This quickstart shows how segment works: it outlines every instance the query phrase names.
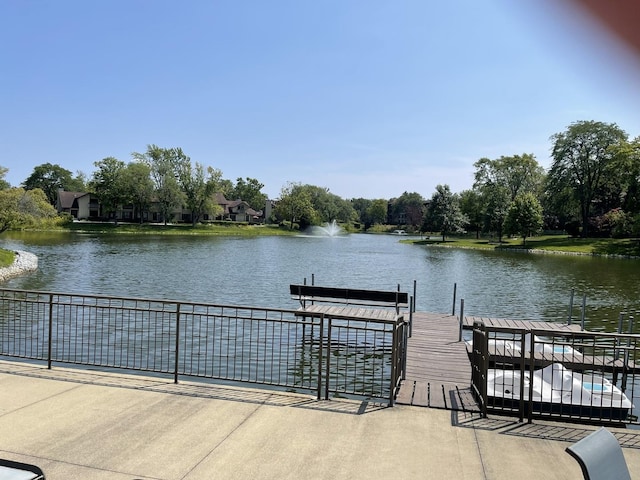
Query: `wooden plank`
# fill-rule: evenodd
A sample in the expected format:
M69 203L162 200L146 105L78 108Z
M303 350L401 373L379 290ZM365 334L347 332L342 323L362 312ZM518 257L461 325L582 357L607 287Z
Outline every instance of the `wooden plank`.
M428 387L427 383L415 381L415 387L413 395L412 405L419 406L429 406L429 402Z
M401 385L398 393L396 397L396 403L401 404L408 405L412 404L415 385L417 383L414 381L410 381L404 380Z

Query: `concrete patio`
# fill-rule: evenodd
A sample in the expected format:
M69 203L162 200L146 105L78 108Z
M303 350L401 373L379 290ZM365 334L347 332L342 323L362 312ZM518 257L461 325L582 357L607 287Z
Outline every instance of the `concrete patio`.
M217 385L192 381L173 384L170 378L93 371L55 366L51 371L38 364L0 360L0 457L35 464L44 469L47 479L156 479L161 480L307 478L358 479L387 478L409 479L438 478L480 479L582 479L579 466L565 451L565 447L596 429L588 426L539 422L530 425L499 417L483 419L474 414L408 406L394 407L344 399L318 401L310 395ZM612 429L619 437L631 472L640 472L640 431Z

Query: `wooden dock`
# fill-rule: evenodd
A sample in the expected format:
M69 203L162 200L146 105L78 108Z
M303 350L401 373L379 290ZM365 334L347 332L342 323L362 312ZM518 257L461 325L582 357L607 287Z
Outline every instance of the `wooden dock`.
M570 324L555 322L538 321L516 320L496 318L468 316L463 318L463 329L468 330L473 329L473 325L477 321L483 322L486 326L513 329L519 329L530 330L534 329L551 330L556 331L560 333L565 332L580 332L582 327L578 324ZM460 317L456 317L458 322Z
M471 366L464 341L458 341L460 330L460 321L458 316L421 312L413 312L413 320L412 335L408 343L406 378L402 383L395 402L401 404L453 410L480 411L470 391L471 375ZM570 325L559 323L515 320L470 316L463 319L463 329L468 330L472 328L475 321L481 321L490 326L518 329L546 329L561 332L580 332L580 326L575 324Z
M452 315L414 312L413 319L412 335L408 342L407 373L396 399L396 403L401 404L453 410L480 411L470 392L471 367L464 342L459 342L459 318Z

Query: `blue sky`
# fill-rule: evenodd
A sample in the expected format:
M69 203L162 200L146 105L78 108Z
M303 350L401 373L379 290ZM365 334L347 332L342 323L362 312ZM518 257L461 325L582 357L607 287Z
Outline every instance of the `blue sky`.
M475 160L531 152L546 169L550 164L550 136L578 120L614 121L632 137L640 135L640 60L593 26L592 22L564 2L545 0L207 0L166 1L160 0L0 0L0 165L10 168L6 178L15 187L25 180L37 165L48 162L92 176L95 161L112 156L129 163L132 152L145 152L147 144L182 148L193 161L222 170L224 178L253 177L265 184L264 192L274 199L288 181L322 186L344 198L393 198L408 190L430 198L438 184L448 184L455 193L472 187Z

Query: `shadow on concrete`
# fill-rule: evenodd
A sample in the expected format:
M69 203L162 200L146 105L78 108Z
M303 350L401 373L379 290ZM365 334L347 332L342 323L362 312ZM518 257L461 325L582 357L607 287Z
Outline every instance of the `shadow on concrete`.
M516 419L505 417L484 418L475 412L452 411L451 419L453 426L464 428L495 431L503 435L559 441L574 443L592 433L598 427L548 422L532 423L521 423ZM611 427L607 427L616 438L622 447L627 448L640 449L640 430Z
M29 362L0 361L0 373L81 384L142 390L159 393L196 397L283 407L292 407L355 415L359 415L387 408L387 404L368 401L334 398L330 400L320 400L301 393L274 390L269 387L253 388L247 386L221 385L207 379L181 380L177 384L165 377L142 375L131 374L122 372L110 372L94 369L57 367L50 370L42 365Z

